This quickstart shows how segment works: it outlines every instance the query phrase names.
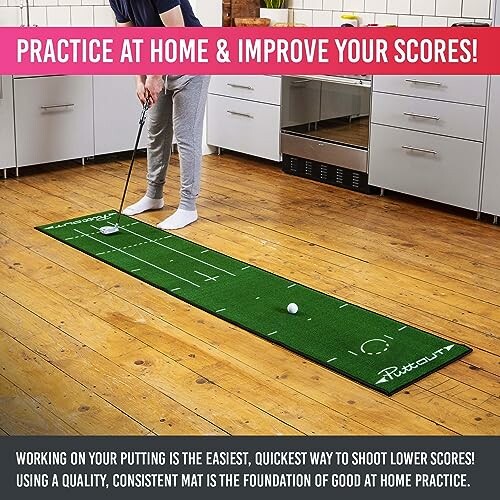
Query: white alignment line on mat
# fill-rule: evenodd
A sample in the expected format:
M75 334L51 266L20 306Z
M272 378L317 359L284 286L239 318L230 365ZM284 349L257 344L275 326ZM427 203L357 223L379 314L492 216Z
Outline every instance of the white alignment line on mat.
M329 363L336 360L338 358L335 357L330 359L326 362Z
M268 336L271 336L277 333L277 331L274 331L270 333L269 332Z
M358 354L354 352L349 350L348 352L353 355L356 356L358 356Z
M399 327L398 331L401 331L407 328L407 326L404 326L400 328Z
M181 280L189 283L196 287L201 287L199 285L179 276L175 274L165 270L155 265L129 253L117 248L112 246L105 242L83 232L77 229L73 229L80 234L88 237L100 243L116 250L126 255L157 269L165 273L173 276Z
M211 280L216 281L217 278L219 278L219 276L216 276L212 277L196 270L194 270L195 273L205 277L207 280Z
M184 253L180 251L151 239L144 236L128 229L122 228L126 231L130 233L140 237L155 244L172 251L178 253L203 264L223 272L235 277L236 275L228 271L213 265L197 258Z
M349 305L350 304L343 304L343 305L338 308L341 309Z

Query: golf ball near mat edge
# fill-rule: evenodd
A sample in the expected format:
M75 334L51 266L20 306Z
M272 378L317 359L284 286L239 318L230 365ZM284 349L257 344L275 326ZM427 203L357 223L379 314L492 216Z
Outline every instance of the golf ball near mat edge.
M289 303L287 307L287 311L291 314L295 314L298 312L298 308L297 304L293 303Z

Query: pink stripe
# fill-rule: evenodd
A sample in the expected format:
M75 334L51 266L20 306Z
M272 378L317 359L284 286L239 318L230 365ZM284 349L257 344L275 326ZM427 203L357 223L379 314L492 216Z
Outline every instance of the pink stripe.
M500 74L500 58L495 54L500 44L500 28L270 28L127 28L0 28L0 46L2 50L0 61L0 74L33 75L64 74L291 74ZM417 62L396 62L396 42L405 48L412 39L417 46L422 42L425 48L437 43L447 48L451 43L457 53L443 52L445 62L423 62L417 53ZM387 62L367 60L340 62L335 40L358 46L374 42L387 46ZM478 42L471 63L449 61L452 54L456 57L467 55L459 43L464 43L467 50L473 50L468 41L474 39ZM261 47L261 58L245 60L246 51L241 49L241 43ZM221 40L227 44L231 62L223 62L217 56L217 47ZM62 46L61 54L67 61L51 60L50 47ZM132 48L132 61L122 56L123 46L128 43ZM181 45L190 45L187 60L180 60ZM177 49L171 53L174 61L165 63L166 46ZM272 50L264 58L265 48L282 47L281 56L278 50ZM140 57L136 57L134 41L138 43ZM93 46L94 63L88 53ZM318 48L322 43L324 51L321 55ZM73 45L78 46L73 60ZM151 49L159 46L161 54ZM87 55L82 52L81 47L87 48ZM298 60L292 60L295 54Z

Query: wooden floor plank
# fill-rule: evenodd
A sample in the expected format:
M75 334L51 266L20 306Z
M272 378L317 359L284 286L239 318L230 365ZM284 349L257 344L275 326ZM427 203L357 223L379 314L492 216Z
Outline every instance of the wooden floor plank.
M80 297L84 297L83 302L92 302L96 303L103 297L96 292L90 293L84 289L82 284L74 289L65 287L63 283L73 283L77 281L76 278L70 279L64 277L64 273L60 272L56 274L58 278L56 284L56 288L60 288L61 293L65 296L70 298L74 295L75 300ZM468 409L470 410L469 412L464 409L457 406L453 412L453 416L460 415L460 426L468 425L471 417L485 419L485 423L484 428L489 428L490 424L488 417L487 412L482 411L478 408L471 408L471 404ZM36 269L36 264L33 264L30 270L30 265L20 253L15 257L22 262L24 262L25 270L28 274L32 271ZM140 369L144 370L143 363L148 366L160 364L162 360L158 360L155 356L155 362L141 360ZM105 305L104 311L109 311L117 307L118 302L116 299L110 303ZM129 356L128 354L124 356L131 367L136 368L132 366L132 361L135 355ZM275 393L276 389L269 387L273 384L268 384L268 390ZM148 372L147 375L150 380L151 377L151 373ZM156 353L151 352L148 359ZM453 421L453 425L457 425L457 421ZM226 366L226 375L228 372L228 366ZM433 405L439 409L439 404ZM249 359L248 364L253 363ZM362 430L358 428L358 434ZM134 324L136 322L132 321L130 323ZM258 389L254 392L258 394ZM113 318L112 313L109 317ZM246 384L243 380L242 385ZM469 427L466 428L470 433ZM213 360L212 362L208 364L214 364ZM418 394L422 394L420 390ZM445 420L442 424L446 424ZM337 429L333 425L332 428ZM41 279L42 283L45 280ZM91 297L88 299L85 297ZM114 318L116 321L116 316Z
M0 435L78 435L77 431L57 416L48 408L15 385L2 375L0 375Z
M92 342L97 357L85 362L86 372L104 370L97 360L104 359L154 391L162 391L166 374L178 366L199 376L196 389L215 386L255 408L245 420L227 422L226 431L236 433L247 425L256 433L280 433L289 421L288 432L321 433L326 428L334 432L363 434L363 428L391 434L498 434L499 395L498 336L500 321L500 233L497 228L403 199L370 197L284 175L276 166L233 155L204 158L203 186L199 202L201 221L183 231L188 238L335 295L416 326L476 347L471 355L422 380L392 398L386 398L280 348L269 349L266 342L176 300L117 271L72 250L27 228L31 226L118 206L127 166L127 162L98 163L89 167L42 167L31 175L0 183L0 230L6 268L0 271L0 280L15 279L15 285L7 284L8 296L21 307L32 310L58 334L73 337L71 341L84 346L84 321L69 317L73 306L103 327L107 334L125 341L121 347L97 332ZM140 158L131 180L129 201L143 195L145 159ZM178 165L174 155L169 180L167 206L174 207L178 182ZM194 399L212 425L218 426L209 401L197 392ZM167 397L187 384L175 369L174 387L163 393ZM151 223L162 219L169 210L140 216ZM52 312L57 290L63 319ZM79 363L70 357L64 369L76 373ZM26 299L34 287L39 305ZM269 413L282 425L270 426ZM352 421L343 427L343 418Z
M380 274L375 267L359 264L344 271L336 269L326 272L320 268L321 274L327 277L329 272L339 279L341 284L349 283L353 286L375 293L383 292L385 297L401 302L406 305L410 302L412 306L422 310L427 310L437 315L443 315L445 319L471 328L479 331L481 335L476 334L471 338L466 338L461 341L483 348L492 352L499 342L493 333L500 325L495 319L484 318L479 314L471 313L457 306L466 302L466 298L457 294L452 296L444 290L424 287L425 283L419 282L400 275L389 275L389 270ZM469 299L469 307L477 303L477 307L483 311L489 306L480 301ZM452 307L442 307L440 304L443 296L449 296L448 301L457 304ZM234 221L233 227L238 227L238 221ZM333 293L332 289L322 291ZM490 314L498 316L498 311ZM376 274L370 276L371 271ZM436 301L436 295L440 300ZM320 262L315 266L319 267ZM352 268L355 272L350 272Z
M141 352L154 359L161 368L160 372L155 372L155 383L148 377L148 383L193 411L198 408L197 413L218 427L231 434L248 434L258 432L284 434L301 434L297 430L264 412L215 384L198 384L199 374L170 360L142 342L115 326L104 321L63 298L48 288L33 281L14 269L10 269L0 266L0 277L8 282L4 287L4 294L16 302L20 303L39 316L44 316L47 321L81 342L115 362L127 367L133 374L137 374L136 353ZM123 359L127 359L131 363L123 364ZM217 405L210 404L215 400L219 401ZM236 420L233 415L239 415Z
M5 311L1 326L7 333L35 352L43 353L43 357L56 367L72 378L77 379L87 388L116 407L121 409L153 433L160 434L190 435L195 434L224 434L224 432L146 383L140 380L99 354L28 311L19 304L0 294L0 306ZM132 393L135 397L131 398Z
M168 324L141 310L129 302L108 293L100 294L95 290L96 286L85 279L60 268L56 273L49 272L46 277L39 276L38 281L50 287L70 300L113 326L132 335L154 349L164 354L173 362L177 362L200 375L200 380L216 380L222 388L282 420L286 416L286 422L304 433L327 433L333 429L342 434L344 428L350 433L367 434L376 433L369 427L359 424L355 420L322 405L257 372L190 336ZM20 264L16 269L28 276L36 272L39 265L43 268L47 267L47 262L26 250L12 249L12 242L9 252ZM188 355L194 351L199 353L192 358ZM265 387L271 392L272 396L263 391ZM131 391L125 390L124 395L128 395ZM113 394L120 392L115 388Z
M108 403L91 391L53 366L39 354L31 350L0 329L0 346L2 375L13 384L29 395L40 404L51 408L53 413L79 433L84 434L125 435L131 434L138 435L146 435L150 430L139 424L119 409Z

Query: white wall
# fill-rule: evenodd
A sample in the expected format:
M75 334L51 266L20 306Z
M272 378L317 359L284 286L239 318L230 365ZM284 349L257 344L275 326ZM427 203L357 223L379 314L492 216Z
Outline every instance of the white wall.
M361 24L376 23L381 25L392 24L403 26L448 26L460 20L475 20L482 21L491 19L495 0L288 0L288 6L292 8L295 22L305 24L309 26L338 26L344 22L340 17L342 13L355 13L360 15Z
M107 0L30 0L30 24L41 26L114 26L115 22L113 13ZM0 0L0 26L19 26L26 23L26 9L20 10L19 5L26 5L26 0ZM205 26L220 26L222 17L222 0L190 0L193 6L198 12L200 19Z

